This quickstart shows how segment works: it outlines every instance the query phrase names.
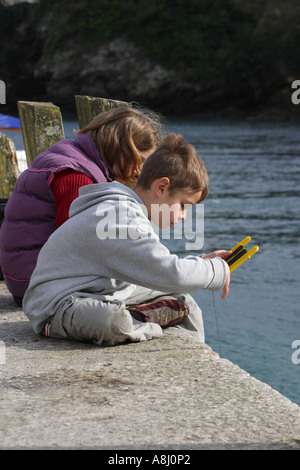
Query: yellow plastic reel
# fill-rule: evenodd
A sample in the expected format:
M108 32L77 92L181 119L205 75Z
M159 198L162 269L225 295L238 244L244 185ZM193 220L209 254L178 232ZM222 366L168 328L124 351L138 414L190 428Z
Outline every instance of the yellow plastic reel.
M254 246L254 247L244 254L231 265L229 266L230 270L230 272L232 272L246 261L252 257L259 249L259 247L258 246ZM231 250L232 254L228 257L227 257L226 261L230 261L235 255L235 253L234 252L242 247L242 248L246 245L251 241L251 237L248 236L239 243Z

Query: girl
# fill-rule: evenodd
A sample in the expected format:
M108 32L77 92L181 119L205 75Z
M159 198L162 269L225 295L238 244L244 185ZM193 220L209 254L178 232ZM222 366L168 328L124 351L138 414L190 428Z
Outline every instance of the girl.
M68 219L70 203L78 196L79 187L90 184L116 181L130 184L136 180L146 159L157 148L161 138L161 128L158 116L149 111L127 108L114 108L95 117L87 127L77 132L76 140L65 139L56 143L35 158L31 166L21 174L5 208L5 216L0 233L0 263L6 284L17 304L21 306L23 296L28 286L31 275L35 267L39 251L53 232Z

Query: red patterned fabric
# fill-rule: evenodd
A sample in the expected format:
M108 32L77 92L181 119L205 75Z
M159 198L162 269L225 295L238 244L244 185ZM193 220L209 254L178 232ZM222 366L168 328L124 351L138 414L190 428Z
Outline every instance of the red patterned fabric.
M161 326L170 326L178 323L188 316L188 309L186 305L175 297L164 296L159 298L154 299L146 303L138 305L132 305L128 306L129 311L136 312L142 315L146 321L157 323Z
M79 188L84 185L93 184L93 181L87 176L82 173L72 170L65 170L60 172L55 176L51 187L54 195L57 214L55 220L56 226L58 227L64 223L69 217L69 210L70 206L74 199L78 197L79 192Z

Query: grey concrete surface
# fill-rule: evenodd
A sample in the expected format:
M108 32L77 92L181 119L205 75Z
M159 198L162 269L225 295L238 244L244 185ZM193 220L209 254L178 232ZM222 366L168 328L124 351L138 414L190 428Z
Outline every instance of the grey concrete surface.
M165 329L164 337L147 342L124 344L112 347L98 347L94 345L61 340L53 340L35 335L21 309L15 306L3 282L0 282L0 386L1 393L0 410L0 449L166 449L189 450L204 449L300 449L300 408L265 384L257 380L226 359L221 358L206 345L198 342L176 327Z

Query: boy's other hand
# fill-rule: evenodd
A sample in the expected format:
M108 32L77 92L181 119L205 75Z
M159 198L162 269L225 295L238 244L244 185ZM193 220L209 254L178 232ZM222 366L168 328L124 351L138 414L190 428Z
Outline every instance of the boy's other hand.
M230 269L228 264L226 262L226 268L227 274L225 283L223 289L222 299L225 299L227 296L229 291L230 277Z
M203 255L203 259L219 257L223 259L230 255L233 252L229 250L218 250L211 253ZM227 296L229 291L230 277L230 271L229 266L226 262L226 268L227 274L225 283L223 289L222 299L225 299Z

